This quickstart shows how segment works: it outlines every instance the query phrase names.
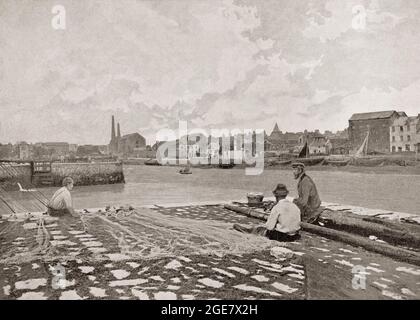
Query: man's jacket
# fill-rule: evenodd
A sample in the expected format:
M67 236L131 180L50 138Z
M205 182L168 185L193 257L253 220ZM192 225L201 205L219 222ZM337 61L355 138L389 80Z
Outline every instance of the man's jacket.
M314 222L318 217L322 211L321 206L320 208L321 203L316 186L312 179L304 173L303 173L299 180L297 188L299 197L293 201L299 208L301 212L302 217L301 218L303 222Z

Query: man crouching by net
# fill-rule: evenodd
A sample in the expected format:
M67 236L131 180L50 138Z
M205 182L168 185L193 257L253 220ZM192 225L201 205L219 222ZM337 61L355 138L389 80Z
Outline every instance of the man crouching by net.
M272 209L265 225L249 228L236 224L232 225L234 229L241 232L265 236L271 240L284 241L294 241L300 238L299 232L300 228L301 216L299 208L292 202L286 198L289 192L284 184L278 184L273 193L276 199L276 203Z
M58 217L68 215L78 218L81 216L74 210L70 191L72 191L74 186L74 180L70 177L65 177L62 182L62 188L61 188L55 192L48 204L48 209L47 213L51 216Z

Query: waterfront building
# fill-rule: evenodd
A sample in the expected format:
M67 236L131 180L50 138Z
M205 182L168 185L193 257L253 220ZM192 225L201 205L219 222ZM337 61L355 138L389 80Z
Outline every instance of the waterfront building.
M22 141L23 142L18 142L16 146L18 155L18 158L21 160L29 160L31 157L31 149L30 145L26 142Z
M76 153L77 151L78 145L76 144L69 144L69 152L72 153Z
M416 115L418 116L409 117L405 115L395 119L389 129L391 139L390 140L390 150L392 153L399 152L413 152L420 151L417 149L420 142L420 114Z
M326 137L318 132L316 132L316 133L312 135L310 140L311 140L308 144L310 154L326 154L327 152L327 141Z
M349 126L348 130L351 149L354 151L360 147L368 136L367 153L390 153L390 128L396 119L408 116L403 112L398 112L394 110L390 111L385 111L353 114L349 121Z
M313 132L308 132L310 131L305 130L303 134L300 134L298 138L298 142L293 151L296 153L299 153L305 145L307 142L309 150L309 154L326 154L327 152L327 143L328 139L317 130Z
M14 149L12 144L10 143L6 144L0 144L0 159L8 159L12 158L14 153L13 150Z
M117 133L115 127L115 121L114 116L112 116L111 129L111 139L108 145L108 152L110 155L135 156L146 149L146 141L144 137L138 133L132 133L122 136L121 133L120 125L121 124L117 123Z
M327 139L326 146L326 150L327 154L336 155L340 155L349 154L350 148L349 138L332 137Z
M68 155L70 151L70 147L69 143L65 142L43 142L45 143L40 143L41 147L49 151L54 156L61 156Z
M71 145L66 142L37 142L31 146L31 158L39 160L46 160L61 159L61 160L70 155L70 153L76 153L77 149L77 145Z
M132 133L123 136L118 139L118 153L121 154L128 156L136 156L136 154L146 149L146 143L145 138L138 133Z
M283 133L276 123L271 134L265 138L265 151L279 151L282 153L299 153L307 142L308 143L309 153L312 154L347 154L349 149L348 133L347 129L334 133L331 131L326 131L322 135L318 129L312 132L306 130L303 132L289 132Z
M80 156L88 156L101 155L100 149L99 146L95 145L79 145L77 149L77 155Z

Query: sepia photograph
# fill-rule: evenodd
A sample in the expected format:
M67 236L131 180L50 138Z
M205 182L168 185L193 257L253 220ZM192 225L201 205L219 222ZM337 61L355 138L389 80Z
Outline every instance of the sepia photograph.
M263 317L263 299L279 302L285 300L420 300L420 1L413 0L0 0L0 300L160 300L155 316L194 318L237 315Z

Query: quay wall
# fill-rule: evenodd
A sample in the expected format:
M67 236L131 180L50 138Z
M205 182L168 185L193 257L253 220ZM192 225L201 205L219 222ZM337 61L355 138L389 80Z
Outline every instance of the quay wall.
M107 184L124 183L123 164L120 162L104 162L102 163L52 163L51 172L52 184L55 186L60 186L64 177L68 176L72 177L76 185L88 185Z
M124 183L123 163L119 162L85 163L63 163L55 162L51 163L51 172L34 173L31 162L23 164L4 164L0 165L0 190L11 191L15 191L19 190L17 183L19 182L23 188L28 189L35 187L61 186L64 177L69 176L73 178L76 185L90 185L107 184Z

